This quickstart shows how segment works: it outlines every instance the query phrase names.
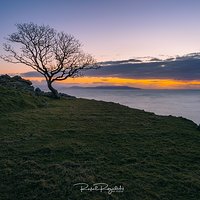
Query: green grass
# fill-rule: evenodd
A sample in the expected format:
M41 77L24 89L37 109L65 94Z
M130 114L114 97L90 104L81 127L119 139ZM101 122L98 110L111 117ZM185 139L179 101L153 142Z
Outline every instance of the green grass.
M99 200L103 199L130 200L168 199L185 200L200 199L200 133L193 122L182 118L158 116L154 114L116 104L99 101L80 99L63 99L57 100L35 96L10 89L0 88L0 199L5 200L34 200ZM107 183L111 186L122 185L126 190L122 193L114 193L110 196L105 192L81 192L77 187L73 187L73 183L84 182L90 184L101 182Z

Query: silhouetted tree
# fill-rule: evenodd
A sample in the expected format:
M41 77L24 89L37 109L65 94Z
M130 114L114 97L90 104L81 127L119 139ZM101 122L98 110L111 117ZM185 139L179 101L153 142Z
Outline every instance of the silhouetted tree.
M24 23L20 24L16 24L17 32L10 35L6 39L7 43L3 44L4 46L4 50L8 53L2 57L5 61L13 63L21 63L29 66L44 76L46 80L49 89L56 98L60 97L57 91L51 84L55 81L61 81L66 79L70 77L75 77L79 75L82 70L93 68L96 68L97 66L95 61L91 55L83 53L80 42L71 35L63 32L58 32L54 29L48 26L40 25L42 26L32 23ZM15 44L15 47L11 46L11 42Z

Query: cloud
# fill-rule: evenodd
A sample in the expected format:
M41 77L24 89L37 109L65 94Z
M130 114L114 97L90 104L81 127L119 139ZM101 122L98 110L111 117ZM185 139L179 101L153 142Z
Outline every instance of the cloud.
M159 62L163 60L156 58L155 58L151 58L150 61L152 61Z
M20 76L25 77L43 77L43 75L36 71L28 71L30 72L21 73Z
M101 68L97 70L91 70L86 72L85 75L89 76L112 77L131 78L135 78L155 79L157 78L162 79L166 79L189 80L200 80L200 53L192 53L194 54L189 54L182 57L178 56L174 58L168 58L165 60L156 59L154 58L149 60L149 62L132 63L124 62L126 61L120 62L121 61L117 62L116 61L112 64L108 65L103 65L103 63Z
M143 61L139 59L127 59L129 60L125 60L113 61L106 61L102 63L101 64L105 66L109 65L113 65L118 64L119 65L120 64L135 63L140 63Z
M101 63L102 67L96 70L91 70L83 72L85 76L106 77L112 77L140 79L164 79L187 80L200 80L200 53L193 53L188 55L173 57L175 58L167 58L164 60L160 60L162 59L148 57L148 61L139 59L133 59L114 61L109 61ZM26 77L42 77L42 75L34 71L21 74L21 76Z

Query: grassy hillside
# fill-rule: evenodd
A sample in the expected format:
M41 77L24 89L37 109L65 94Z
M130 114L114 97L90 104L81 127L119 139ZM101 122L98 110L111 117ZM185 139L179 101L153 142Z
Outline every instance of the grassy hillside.
M0 88L0 199L5 200L9 199L30 200L86 200L117 199L121 200L174 199L200 200L200 133L193 122L182 118L164 117L112 103L107 103L99 101L80 99L66 99L56 100L48 98L35 96L10 89ZM125 188L123 193L113 193L109 195L105 192L95 191L91 192L85 191L81 193L78 187L72 185L79 182L84 182L90 184L102 182L110 186L121 185Z

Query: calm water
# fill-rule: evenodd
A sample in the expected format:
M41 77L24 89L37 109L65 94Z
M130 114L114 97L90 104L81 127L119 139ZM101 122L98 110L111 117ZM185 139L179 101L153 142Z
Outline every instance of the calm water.
M143 110L153 112L160 115L166 115L181 116L189 119L193 121L198 124L200 123L200 91L196 90L121 90L99 89L64 89L62 88L61 92L62 92L79 97L90 99L109 101L115 102L134 108L142 109Z

